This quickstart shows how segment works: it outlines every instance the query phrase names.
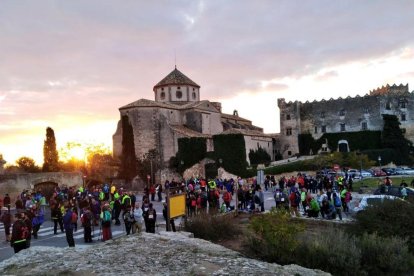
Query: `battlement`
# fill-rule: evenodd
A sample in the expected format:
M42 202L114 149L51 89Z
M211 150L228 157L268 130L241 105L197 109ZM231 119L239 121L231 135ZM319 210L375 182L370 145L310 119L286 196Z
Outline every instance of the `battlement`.
M308 101L304 102L298 101L293 101L286 102L284 98L279 98L278 101L278 107L288 106L293 104L297 104L322 103L327 103L335 101L348 100L356 99L361 98L366 98L372 96L381 96L389 94L401 94L410 93L408 83L405 85L402 84L398 85L395 84L391 85L387 84L386 86L383 86L373 90L369 91L369 94L366 94L362 96L358 95L354 97L347 96L346 98L339 97L334 99L334 98L318 100Z
M369 95L376 96L380 95L384 95L392 93L407 93L409 92L408 83L405 85L402 84L398 85L394 84L390 86L388 83L386 86L379 87L375 89L370 91Z

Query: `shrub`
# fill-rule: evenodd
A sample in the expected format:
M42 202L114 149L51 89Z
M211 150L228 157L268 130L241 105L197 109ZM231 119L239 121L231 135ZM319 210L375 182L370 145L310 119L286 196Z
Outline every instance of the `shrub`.
M361 251L358 247L358 242L356 238L348 235L342 231L331 228L328 232L323 235L317 235L312 238L303 236L301 239L302 241L295 252L296 258L298 264L306 267L315 268L330 272L336 275L356 275L360 274L360 265Z
M280 264L287 264L294 261L294 252L298 245L297 234L304 230L303 224L297 220L293 220L288 212L272 209L270 213L259 215L253 218L249 226L253 233L249 234L243 243L243 247L246 249L248 254L270 262L276 262Z
M241 234L241 231L231 214L223 215L217 215L201 213L199 215L188 218L184 226L185 230L194 234L195 237L211 241L228 240L232 239Z
M355 223L350 226L350 231L356 235L361 235L365 233L371 234L376 233L382 237L389 237L396 236L407 239L409 250L414 254L414 219L413 221L414 213L414 204L399 200L386 200L380 204L376 204L357 214L355 218Z
M391 275L400 275L412 271L414 268L414 256L410 253L406 243L406 239L402 239L397 237L392 237L388 238L380 237L376 234L364 234L360 239L358 246L361 248L362 255L361 262L362 268L370 275L382 275L386 274Z

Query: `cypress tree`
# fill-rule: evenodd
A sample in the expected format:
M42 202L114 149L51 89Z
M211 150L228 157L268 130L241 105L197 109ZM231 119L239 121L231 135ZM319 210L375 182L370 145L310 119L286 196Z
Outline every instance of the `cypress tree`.
M121 120L122 126L122 150L121 161L120 176L124 178L128 181L131 181L137 174L137 162L135 154L135 147L134 142L133 129L128 117L129 116L122 116Z
M46 139L44 142L43 153L44 157L43 170L45 172L55 172L59 170L59 165L58 160L59 162L58 152L56 148L56 141L53 128L47 127L46 132Z

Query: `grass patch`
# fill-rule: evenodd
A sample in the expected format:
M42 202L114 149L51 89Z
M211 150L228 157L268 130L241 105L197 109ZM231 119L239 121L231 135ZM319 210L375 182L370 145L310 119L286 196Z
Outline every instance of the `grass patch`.
M359 181L355 181L353 184L353 190L358 192L361 187L366 187L372 189L373 189L379 188L379 185L384 182L385 177L373 177L369 178L366 178ZM398 186L402 183L403 179L409 186L414 177L410 176L393 176L391 177L390 177L392 181L394 186Z

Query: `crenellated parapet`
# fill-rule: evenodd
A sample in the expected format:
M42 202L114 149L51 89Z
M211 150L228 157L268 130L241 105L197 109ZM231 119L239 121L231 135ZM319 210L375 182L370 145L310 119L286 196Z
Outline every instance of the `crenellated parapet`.
M405 85L402 84L398 85L394 84L390 86L388 83L386 86L379 87L373 90L371 90L369 94L372 96L385 95L392 93L395 94L400 93L407 93L409 92L408 83Z

